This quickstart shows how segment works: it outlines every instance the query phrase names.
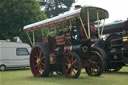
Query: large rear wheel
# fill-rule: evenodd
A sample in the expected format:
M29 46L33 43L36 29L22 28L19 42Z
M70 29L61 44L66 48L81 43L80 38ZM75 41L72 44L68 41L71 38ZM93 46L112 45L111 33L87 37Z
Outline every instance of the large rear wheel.
M64 74L65 74L67 78L78 78L81 72L81 64L79 56L74 52L69 52L71 53L67 53L64 57L63 64L63 68Z
M97 47L93 47L89 50L94 51L98 52L102 57L103 59L104 64L103 62L104 65L103 68L104 66L104 71L107 67L107 54L103 48Z
M92 51L88 53L90 54L88 55L87 59L89 66L88 66L85 68L88 75L91 76L100 76L102 74L104 67L102 66L104 66L103 62L104 64L102 56L97 52L96 51Z
M30 59L30 65L33 76L38 77L42 77L40 76L44 77L47 77L49 74L50 70L49 66L50 68L49 57L49 51L47 47L48 46L42 45L38 45L34 47L31 52Z

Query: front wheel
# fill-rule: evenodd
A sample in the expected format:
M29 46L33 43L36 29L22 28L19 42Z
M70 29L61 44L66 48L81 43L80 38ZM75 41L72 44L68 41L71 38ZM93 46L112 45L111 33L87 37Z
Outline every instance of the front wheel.
M47 47L47 46L40 44L42 45L38 45L33 48L31 52L30 59L30 65L33 76L38 77L42 77L40 76L44 77L47 77L49 74L50 70L49 55L48 51L49 53L49 51Z
M91 76L100 76L102 73L104 69L104 64L102 56L96 51L92 51L88 53L90 54L87 56L87 59L89 66L85 68L88 75Z
M81 64L79 56L74 52L69 52L71 53L67 53L64 57L63 64L63 71L67 78L78 78L81 72Z

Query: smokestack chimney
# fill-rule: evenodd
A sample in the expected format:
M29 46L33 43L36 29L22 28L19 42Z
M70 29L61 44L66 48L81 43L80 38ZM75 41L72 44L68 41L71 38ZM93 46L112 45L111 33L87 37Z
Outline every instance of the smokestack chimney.
M81 7L81 5L75 5L74 11L75 10L82 8Z

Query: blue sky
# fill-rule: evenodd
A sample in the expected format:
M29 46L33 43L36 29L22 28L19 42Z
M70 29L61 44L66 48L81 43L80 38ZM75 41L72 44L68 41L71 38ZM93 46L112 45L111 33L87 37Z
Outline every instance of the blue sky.
M112 22L116 20L126 20L128 17L128 0L77 0L75 4L73 4L72 10L75 5L80 5L85 6L83 5L91 6L95 6L100 7L106 9L109 13L109 19L106 20L106 23L108 23Z

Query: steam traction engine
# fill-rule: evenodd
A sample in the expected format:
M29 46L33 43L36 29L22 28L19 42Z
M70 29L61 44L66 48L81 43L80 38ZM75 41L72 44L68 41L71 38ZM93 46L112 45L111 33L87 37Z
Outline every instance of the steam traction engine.
M108 12L105 10L101 8L95 7L82 7L81 9L75 10L71 12L67 12L61 15L42 21L32 24L25 26L24 29L28 36L30 41L33 46L30 57L30 64L31 70L34 76L37 77L41 77L39 76L45 77L49 76L50 72L54 71L58 74L62 74L66 75L67 78L78 78L80 74L81 70L81 68L85 68L86 71L88 75L93 76L100 76L102 73L104 69L104 59L101 52L92 49L92 45L98 40L99 40L101 35L100 31L98 31L98 37L97 34L96 28L94 24L96 22L98 22L98 26L99 26L99 22L103 19L108 18ZM41 31L43 36L42 36L40 40L35 44L35 39L34 35L36 34L36 30L39 36L38 30L39 31ZM31 31L33 35L33 43L30 36L28 35ZM48 32L46 36L44 36L44 35L46 31Z

